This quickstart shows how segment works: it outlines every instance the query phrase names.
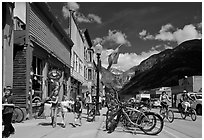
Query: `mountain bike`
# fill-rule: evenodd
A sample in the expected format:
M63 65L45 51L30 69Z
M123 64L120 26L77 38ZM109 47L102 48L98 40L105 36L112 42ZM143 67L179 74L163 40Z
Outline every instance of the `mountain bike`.
M163 107L163 105L160 109L160 115L161 115L164 120L166 118L171 124L174 120L174 114L172 110L169 110L169 108L167 104L164 105L167 107Z
M184 120L187 116L191 117L191 118L194 122L197 118L197 115L195 109L191 108L193 107L188 107L186 112L185 112L183 107L182 106L181 113L180 111L181 115L181 116Z
M120 121L123 125L125 129L139 128L140 129L146 134L151 135L156 135L160 133L162 131L164 123L162 117L158 114L153 112L147 111L141 111L141 110L130 107L128 107L127 103L124 103L120 102L116 97L115 100L117 104L117 105L114 111L107 119L106 121L106 125L108 132L108 133L112 133L115 129ZM137 130L135 129L134 129L135 131Z
M123 126L127 129L138 127L140 129L146 134L151 135L156 135L160 133L162 131L163 127L163 120L161 116L160 115L153 112L143 112L137 109L129 107L127 107L127 105L123 103L119 103L119 106L116 112L110 116L106 122L107 122L107 129L109 133L112 133L115 129L120 120L121 123L122 121ZM159 128L155 130L154 128ZM159 127L158 125L159 123Z

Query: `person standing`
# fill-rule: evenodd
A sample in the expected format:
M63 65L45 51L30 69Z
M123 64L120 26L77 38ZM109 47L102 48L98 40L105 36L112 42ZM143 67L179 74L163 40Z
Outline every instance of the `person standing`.
M6 86L8 87L4 88L4 95L2 99L2 103L4 107L3 108L2 113L3 117L4 129L2 133L2 137L5 138L10 136L10 134L14 134L15 132L15 130L12 124L12 117L14 109L15 98L14 97L12 94L12 88L10 86Z
M74 127L76 127L76 123L78 119L79 121L79 126L83 125L82 124L81 120L82 106L82 102L81 102L79 97L76 97L76 100L74 104Z
M58 102L59 98L59 93L58 95L60 86L58 82L56 82L56 84L52 94L51 95L50 100L51 98L51 105L52 103L51 108L51 114L52 126L55 127L56 127L57 117L58 110L59 104Z
M85 101L87 110L87 115L88 115L90 107L91 99L90 94L87 90L86 95Z

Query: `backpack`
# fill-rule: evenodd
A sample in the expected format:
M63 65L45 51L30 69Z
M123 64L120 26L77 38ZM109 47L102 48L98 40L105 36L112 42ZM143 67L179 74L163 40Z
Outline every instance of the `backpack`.
M75 106L75 112L79 112L81 108L81 103L78 101L76 101L75 104L74 108Z

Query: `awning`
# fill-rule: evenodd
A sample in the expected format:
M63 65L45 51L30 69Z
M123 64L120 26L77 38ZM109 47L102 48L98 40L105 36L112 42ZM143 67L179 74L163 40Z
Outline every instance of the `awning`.
M25 43L26 35L26 30L15 30L14 33L14 43L15 45L19 45L20 46L25 44L26 42Z

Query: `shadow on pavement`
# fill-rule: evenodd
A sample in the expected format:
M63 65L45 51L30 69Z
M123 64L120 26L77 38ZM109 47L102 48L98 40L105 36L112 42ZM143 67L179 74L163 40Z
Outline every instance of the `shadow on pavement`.
M48 126L53 125L51 123L43 122L37 124L43 126Z

